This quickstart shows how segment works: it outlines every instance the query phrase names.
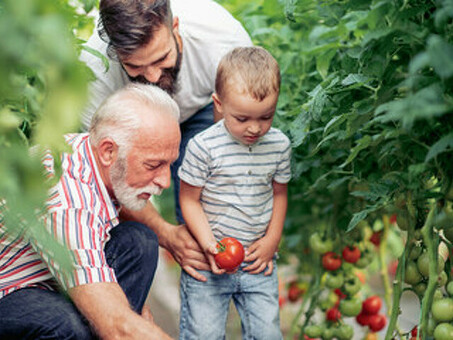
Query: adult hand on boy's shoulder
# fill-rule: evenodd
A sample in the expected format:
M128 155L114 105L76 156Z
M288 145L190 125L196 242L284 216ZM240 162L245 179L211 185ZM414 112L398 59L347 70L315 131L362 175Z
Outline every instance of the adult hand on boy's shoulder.
M253 243L248 247L246 251L245 262L254 262L243 269L251 274L259 274L267 268L264 274L265 276L272 274L273 268L273 263L272 259L277 249L278 241L266 235Z

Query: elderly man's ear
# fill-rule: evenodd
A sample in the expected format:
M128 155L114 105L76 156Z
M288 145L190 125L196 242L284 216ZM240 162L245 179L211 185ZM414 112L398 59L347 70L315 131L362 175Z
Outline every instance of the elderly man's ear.
M102 139L97 148L99 160L104 167L109 167L116 161L118 153L118 145L110 138L109 138Z

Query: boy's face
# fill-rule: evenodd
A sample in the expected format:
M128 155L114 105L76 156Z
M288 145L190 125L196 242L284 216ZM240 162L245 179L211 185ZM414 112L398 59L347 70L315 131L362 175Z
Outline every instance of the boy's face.
M259 138L267 133L271 127L278 99L278 92L272 93L261 101L259 101L247 94L238 92L233 89L226 94L221 100L216 93L213 95L214 103L218 112L223 116L226 128L234 138L246 145L254 144Z

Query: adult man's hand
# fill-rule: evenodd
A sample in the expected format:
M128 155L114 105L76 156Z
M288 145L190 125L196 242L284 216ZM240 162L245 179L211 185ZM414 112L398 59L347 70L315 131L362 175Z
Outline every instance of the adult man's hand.
M128 301L120 286L116 283L104 283L99 283L85 284L69 289L69 294L79 311L84 315L101 339L120 339L141 340L145 339L154 340L171 340L171 338L159 327L153 322L149 311L142 311L142 315L137 314L131 309Z
M196 279L202 281L206 281L206 277L196 271L198 270L210 270L209 264L204 254L198 244L190 233L185 225L180 225L176 226L165 221L152 204L149 202L141 211L133 211L122 208L120 215L122 219L131 220L143 223L152 229L157 235L159 240L159 244L170 252L183 270Z
M178 226L173 226L167 230L168 234L165 248L170 252L181 267L183 269L191 276L200 281L206 281L206 277L199 273L196 269L201 270L210 270L209 264L204 254L198 244L190 233L185 225L180 225Z

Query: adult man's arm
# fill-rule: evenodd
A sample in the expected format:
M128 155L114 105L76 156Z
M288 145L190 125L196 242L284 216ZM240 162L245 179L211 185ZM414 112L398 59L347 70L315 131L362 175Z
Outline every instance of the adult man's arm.
M103 339L135 339L139 340L146 339L155 340L164 339L162 340L171 339L165 332L150 320L136 313L131 309L125 294L121 288L117 283L107 282L93 283L77 286L68 290L69 295L76 306L79 310L86 318L99 336Z
M196 279L202 281L206 281L206 278L196 270L211 270L205 256L198 244L190 233L185 225L180 225L176 226L165 221L149 200L144 209L137 211L133 211L122 208L121 214L121 218L128 220L133 220L144 224L151 228L156 234L159 240L159 244L170 252L183 269L190 275Z

